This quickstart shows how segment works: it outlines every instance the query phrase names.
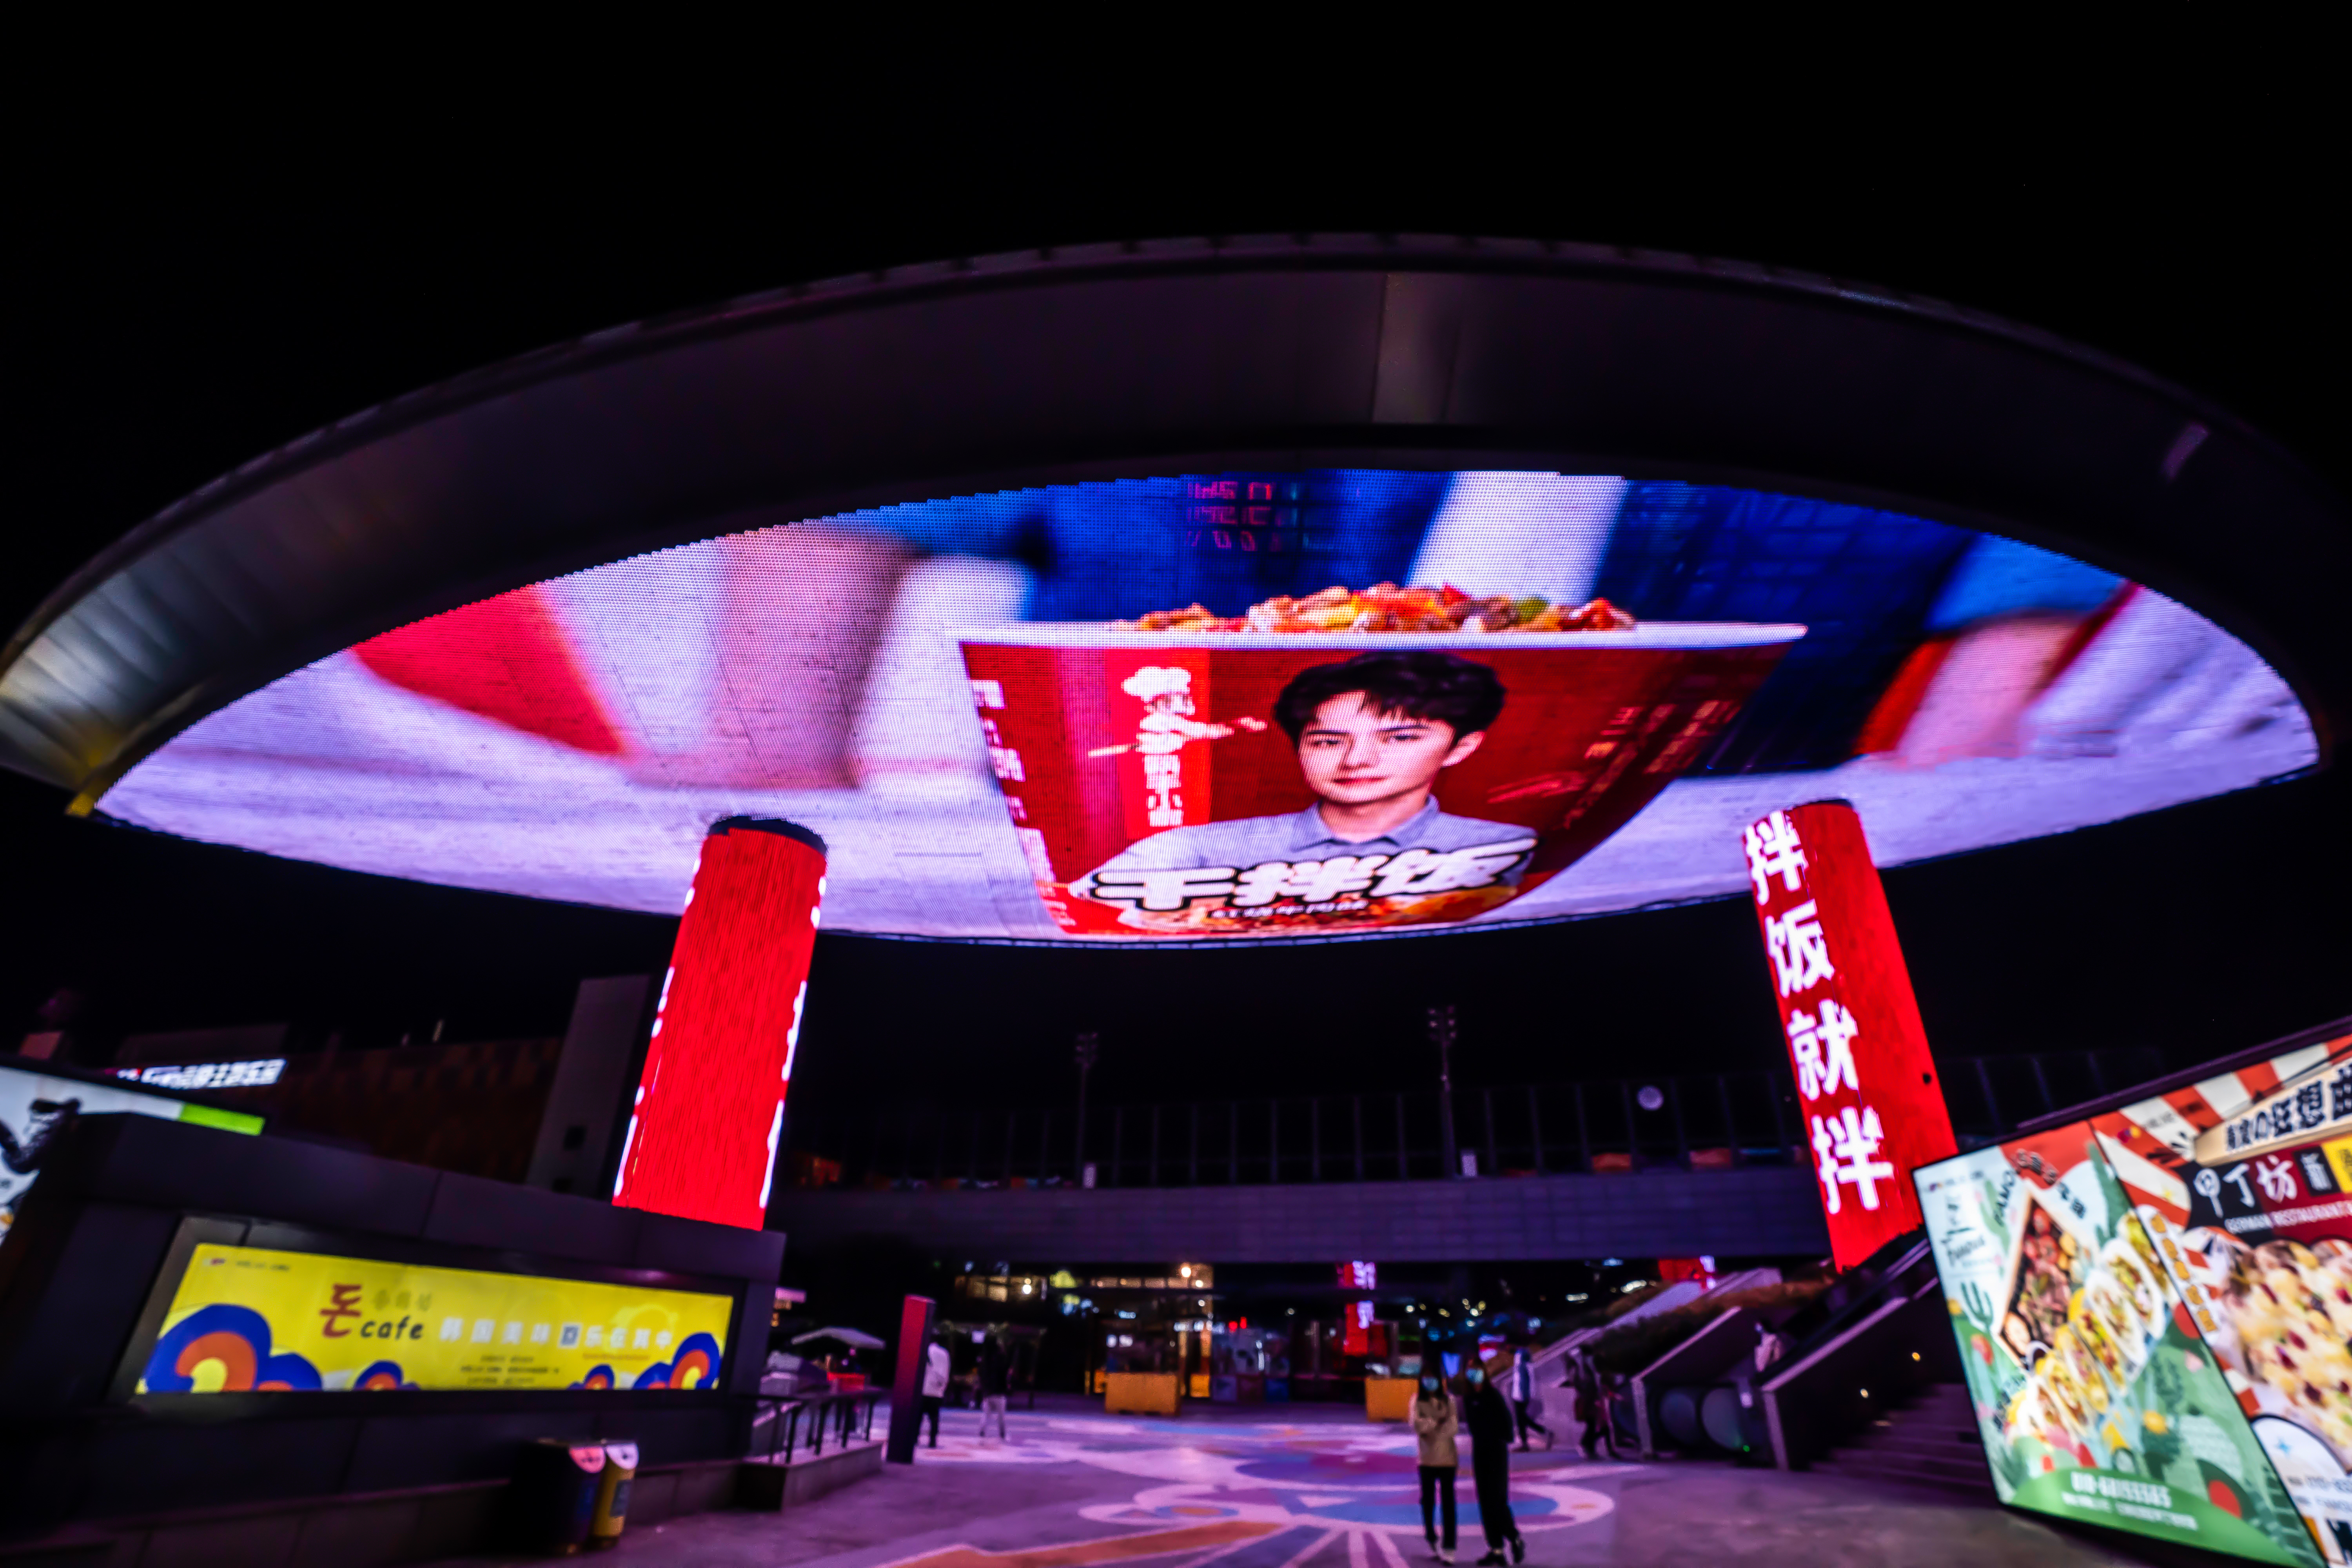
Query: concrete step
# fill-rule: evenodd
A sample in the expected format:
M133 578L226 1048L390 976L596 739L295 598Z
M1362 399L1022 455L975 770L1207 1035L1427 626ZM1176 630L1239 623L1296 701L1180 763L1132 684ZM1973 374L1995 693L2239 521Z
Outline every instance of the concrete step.
M1925 1458L1948 1458L1956 1456L1981 1458L1981 1442L1974 1434L1914 1433L1892 1431L1864 1435L1856 1442L1843 1446L1843 1451Z
M1966 1416L1973 1408L1966 1386L1958 1384L1937 1384L1915 1396L1897 1409L1903 1414L1958 1412Z
M1858 1454L1851 1450L1840 1450L1812 1467L1816 1471L1864 1480L1932 1487L1973 1494L1993 1491L1990 1475L1980 1456L1972 1463L1943 1459L1921 1459Z
M1944 1384L1932 1387L1861 1431L1814 1467L1817 1470L1863 1479L1980 1493L1993 1489L1968 1392L1962 1384Z

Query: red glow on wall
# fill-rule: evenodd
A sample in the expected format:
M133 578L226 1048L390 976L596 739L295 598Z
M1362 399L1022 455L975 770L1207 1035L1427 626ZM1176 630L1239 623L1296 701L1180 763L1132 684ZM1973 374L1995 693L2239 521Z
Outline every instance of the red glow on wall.
M1958 1152L1950 1121L1883 888L1855 810L1844 802L1824 802L1773 813L1747 829L1744 845L1777 1004L1798 1085L1806 1155L1815 1169L1837 1266L1859 1263L1888 1240L1924 1224L1909 1173L1916 1167Z
M615 755L627 749L573 653L569 638L539 585L532 584L387 632L357 645L352 651L365 668L389 683L482 717L593 755Z
M814 836L783 824L731 819L715 826L706 839L664 987L614 1193L615 1205L753 1228L763 1226L813 950L826 861Z

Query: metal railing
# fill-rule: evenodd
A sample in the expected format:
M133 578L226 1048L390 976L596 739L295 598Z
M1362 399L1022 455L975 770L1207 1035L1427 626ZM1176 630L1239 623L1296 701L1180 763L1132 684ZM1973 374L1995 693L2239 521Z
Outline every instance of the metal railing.
M790 1464L805 1431L810 1457L822 1455L828 1432L833 1433L836 1447L845 1447L854 1441L870 1441L875 1407L887 1394L887 1390L869 1390L852 1393L806 1395L761 1395L755 1403L751 1426L753 1455L769 1462ZM761 1453L760 1428L764 1423L769 1428L765 1451Z
M1082 1124L1075 1107L971 1108L919 1104L840 1115L794 1109L790 1147L835 1163L845 1186L1082 1185L1091 1166L1093 1185L1152 1187L1428 1179L1446 1175L1439 1095L1433 1091L1357 1094L1090 1107ZM1794 1083L1783 1069L1455 1089L1453 1143L1479 1174L1601 1173L1659 1167L1713 1169L1798 1163L1804 1137ZM2162 1067L2152 1048L1957 1059L1941 1065L1947 1102L1964 1142L1985 1142L2026 1119L2147 1078Z

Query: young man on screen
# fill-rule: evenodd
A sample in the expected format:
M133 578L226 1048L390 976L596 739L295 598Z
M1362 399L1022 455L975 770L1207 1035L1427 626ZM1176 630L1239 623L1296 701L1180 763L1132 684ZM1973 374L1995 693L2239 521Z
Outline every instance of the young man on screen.
M1288 683L1275 705L1274 720L1293 740L1304 781L1318 799L1302 812L1174 827L1139 841L1093 872L1077 889L1095 898L1158 909L1219 893L1213 870L1240 880L1234 904L1247 907L1254 885L1281 886L1284 896L1307 897L1321 883L1373 898L1515 882L1534 837L1517 826L1448 815L1439 809L1433 792L1441 773L1475 752L1502 710L1506 690L1491 668L1440 651L1365 652L1343 662L1309 668ZM1327 869L1344 861L1347 874Z

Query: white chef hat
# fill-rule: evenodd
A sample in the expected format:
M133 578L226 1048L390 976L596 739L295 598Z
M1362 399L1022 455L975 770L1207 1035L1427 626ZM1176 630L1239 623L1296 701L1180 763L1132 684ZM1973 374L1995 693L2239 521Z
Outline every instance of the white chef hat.
M1191 672L1183 668L1160 667L1143 667L1122 682L1121 690L1146 701L1164 696L1188 696L1192 679Z

